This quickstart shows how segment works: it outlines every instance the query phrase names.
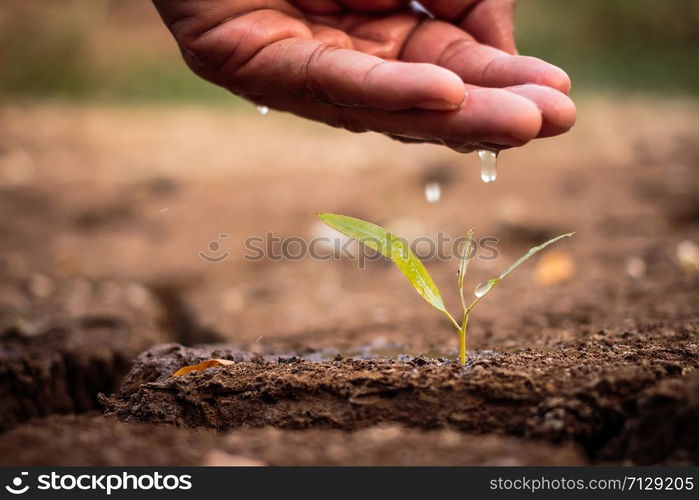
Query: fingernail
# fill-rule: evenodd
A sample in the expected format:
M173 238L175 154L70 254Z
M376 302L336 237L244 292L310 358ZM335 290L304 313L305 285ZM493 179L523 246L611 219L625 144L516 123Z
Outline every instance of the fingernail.
M432 100L428 100L420 103L415 106L418 108L429 110L444 111L451 111L459 109L462 105L463 101L459 103L449 102L443 100L437 99Z

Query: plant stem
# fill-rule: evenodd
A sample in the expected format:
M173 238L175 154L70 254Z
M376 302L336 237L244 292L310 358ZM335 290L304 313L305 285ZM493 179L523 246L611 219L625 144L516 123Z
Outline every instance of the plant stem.
M459 329L460 345L460 364L465 366L466 360L466 332L468 321L470 311L465 311L461 328Z
M463 312L463 318L462 323L458 330L460 341L460 361L461 365L464 365L466 361L466 330L469 313L474 304L468 307L466 305L464 290L465 277L468 266L468 261L471 255L471 251L473 247L473 236L474 230L470 229L466 235L467 240L465 246L462 256L461 254L458 280L458 284L461 304Z
M465 300L464 292L463 287L463 283L462 283L459 288L461 304L463 310L465 311L467 308Z

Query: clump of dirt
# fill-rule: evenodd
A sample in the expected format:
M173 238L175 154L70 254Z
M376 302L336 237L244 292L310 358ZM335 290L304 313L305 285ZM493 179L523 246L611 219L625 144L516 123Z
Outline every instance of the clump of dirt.
M235 350L229 346L219 346L213 345L201 348L187 347L174 343L168 343L155 346L139 355L135 360L133 367L123 380L120 391L127 394L136 392L142 385L146 383L168 378L181 367L195 364L208 359L227 359L238 362L256 360L257 356L247 352Z
M592 459L606 459L662 462L665 458L681 460L692 439L673 439L672 446L653 450L652 456L638 448L657 439L666 439L664 427L653 428L645 422L653 418L653 391L661 391L659 383L672 381L678 389L671 393L675 410L662 415L679 421L677 429L696 411L691 389L695 383L690 373L699 367L697 332L684 329L660 332L650 328L614 336L600 332L580 342L546 352L527 350L510 353L477 353L464 368L451 361L424 358L368 360L350 359L312 362L297 357L272 361L262 359L244 360L240 353L218 347L204 357L202 351L172 346L143 354L118 395L102 398L107 413L128 422L165 423L194 428L203 427L224 430L245 426L290 429L332 429L355 430L381 424L396 424L423 429L449 428L477 434L495 433L534 438L555 442L578 442ZM178 367L207 357L232 359L240 362L179 377L170 376Z
M31 335L17 328L7 329L0 333L0 398L3 402L0 412L0 432L32 418L58 413L82 412L97 408L97 393L115 390L131 366L135 349L148 344L138 340L139 334L131 331L128 325L111 318L94 318L71 321L57 322Z
M602 455L612 459L625 456L633 456L636 462L645 465L663 461L669 464L699 464L699 432L696 425L699 420L699 372L693 372L686 376L663 381L643 392L636 401L635 416L632 420L626 422L620 436L611 442Z
M149 347L173 340L186 343L195 337L201 342L217 338L198 325L178 299L177 286L165 284L144 284L131 281L103 280L90 280L80 277L61 278L37 273L28 278L5 276L0 272L0 355L0 395L4 403L0 411L0 432L35 417L41 417L56 413L72 413L98 409L97 397L100 392L110 393L118 389L124 376L128 373L136 356Z
M450 430L423 431L394 426L386 427L373 427L352 432L329 430L286 431L272 428L259 429L243 428L224 434L217 434L209 430L194 430L140 423L128 424L97 415L55 416L31 422L0 436L0 465L27 466L114 466L125 465L148 466L223 465L534 465L581 465L586 462L578 450L570 446L554 446L510 437L470 435Z
M168 333L160 327L160 308L146 288L138 284L109 282L94 283L86 280L56 280L44 275L36 275L27 280L6 279L0 285L0 397L3 403L0 409L0 432L32 418L58 413L73 413L97 409L97 393L115 391L132 364L135 355L154 344L168 340Z

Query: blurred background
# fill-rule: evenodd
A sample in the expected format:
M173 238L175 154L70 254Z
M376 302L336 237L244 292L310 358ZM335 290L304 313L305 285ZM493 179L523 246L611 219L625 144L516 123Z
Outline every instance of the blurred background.
M310 237L325 234L312 215L318 211L334 211L371 219L405 236L460 234L468 228L500 238L500 258L472 266L474 283L498 272L529 247L561 232L579 231L547 261L542 258L517 273L486 302L473 322L473 348L509 349L566 341L593 331L663 320L682 321L696 313L690 293L696 291L698 188L699 3L694 0L529 0L518 2L517 33L521 53L548 59L571 73L580 120L571 133L501 154L499 179L493 186L480 183L476 159L435 147L400 145L373 134L354 135L273 112L263 118L248 104L192 75L149 1L139 0L4 0L0 5L0 327L34 331L59 318L99 313L146 325L157 333L153 341L228 341L256 351L365 348L390 354L427 352L453 354L456 346L448 325L423 303L392 267L373 262L364 272L347 262L249 262L242 259L244 238L267 234ZM454 262L428 263L450 304L455 308ZM433 205L424 201L425 182L440 181L443 200ZM216 265L198 255L213 248L231 255Z

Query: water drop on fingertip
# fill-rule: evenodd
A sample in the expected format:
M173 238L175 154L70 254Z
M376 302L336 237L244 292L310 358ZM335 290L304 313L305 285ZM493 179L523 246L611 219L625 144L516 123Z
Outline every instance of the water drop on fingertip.
M270 108L264 105L257 105L256 108L257 112L261 115L264 116L268 114L270 110Z
M481 148L476 151L480 161L481 171L481 179L486 183L491 183L495 181L497 177L497 160L498 152L491 150Z
M428 203L437 203L441 198L441 185L437 182L428 182L425 186L425 198Z
M486 294L487 292L491 287L490 283L488 282L482 282L477 285L474 290L474 295L478 298L479 298Z

